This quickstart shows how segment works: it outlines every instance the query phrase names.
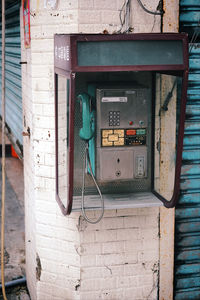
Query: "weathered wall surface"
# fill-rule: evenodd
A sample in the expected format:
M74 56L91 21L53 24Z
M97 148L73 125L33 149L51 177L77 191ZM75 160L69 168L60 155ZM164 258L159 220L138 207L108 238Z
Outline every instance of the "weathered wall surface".
M25 231L26 253L26 257L30 258L26 260L26 275L29 280L29 289L31 294L35 296L36 286L36 270L35 272L36 264L36 234L35 203L34 180L34 162L33 157L34 155L32 143L32 135L31 138L24 138L23 143L24 167L24 186L25 208ZM20 27L21 33L21 60L28 63L22 65L22 91L23 113L23 123L24 131L26 132L28 128L33 128L32 117L33 106L32 99L32 77L31 54L31 50L24 47L24 43L23 22L21 21ZM22 11L20 19L22 20L22 15Z
M118 31L121 27L119 13L125 1L119 0L113 1L99 0L59 0L57 9L53 10L48 6L44 9L44 2L33 0L31 4L31 48L22 50L23 59L27 61L27 65L22 66L23 94L24 128L30 127L31 136L24 138L24 160L26 215L27 280L32 299L53 299L57 300L68 299L157 299L158 290L159 254L160 241L159 236L159 208L132 209L107 211L101 223L94 225L89 225L84 222L79 213L73 213L68 217L63 217L55 200L55 157L54 98L53 43L53 33L100 33L106 30L110 33ZM146 14L138 4L136 0L131 2L131 15L130 22L133 32L160 32L160 16ZM148 2L148 9L155 10L158 4L158 0L152 0ZM90 216L96 213L91 211Z

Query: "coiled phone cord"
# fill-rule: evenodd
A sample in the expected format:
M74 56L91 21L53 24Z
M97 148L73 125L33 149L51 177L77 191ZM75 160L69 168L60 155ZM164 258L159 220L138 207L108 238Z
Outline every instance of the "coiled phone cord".
M95 224L99 222L103 218L104 212L104 200L102 196L102 194L94 176L91 165L90 156L89 158L88 142L86 142L86 146L85 151L83 169L82 187L82 191L81 206L82 214L84 218L88 223ZM101 213L98 219L93 221L94 220L89 219L87 215L86 214L84 202L85 182L85 170L87 166L87 160L88 162L89 167L91 175L91 176L95 185L100 196L101 204Z

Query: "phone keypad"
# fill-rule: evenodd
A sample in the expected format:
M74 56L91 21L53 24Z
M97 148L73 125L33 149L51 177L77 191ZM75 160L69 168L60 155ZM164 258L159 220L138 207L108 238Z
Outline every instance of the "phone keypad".
M109 111L109 126L120 126L120 111Z

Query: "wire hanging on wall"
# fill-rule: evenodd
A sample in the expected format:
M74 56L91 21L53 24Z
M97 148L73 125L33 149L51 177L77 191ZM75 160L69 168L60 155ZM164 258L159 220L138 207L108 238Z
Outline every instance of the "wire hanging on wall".
M137 0L137 1L140 6L146 13L156 15L163 15L164 13L163 8L162 10L162 5L160 5L161 1L160 0L157 7L157 11L152 11L146 8L142 2L141 0Z
M121 26L121 28L116 32L119 33L127 33L132 31L132 29L130 25L130 21L131 9L130 4L131 6L131 0L125 0L120 11L119 15Z
M130 24L131 8L131 0L125 0L120 11L119 15L121 27L120 28L117 32L118 33L126 33L134 31ZM162 0L160 0L157 6L157 11L152 11L146 8L142 2L141 0L137 0L138 3L143 10L147 13L151 14L155 16L158 15L162 16L164 13L162 2ZM155 21L154 22L155 24Z

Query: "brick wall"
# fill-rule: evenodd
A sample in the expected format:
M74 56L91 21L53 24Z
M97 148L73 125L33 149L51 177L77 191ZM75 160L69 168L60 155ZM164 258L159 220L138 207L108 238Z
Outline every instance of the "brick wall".
M34 0L31 4L31 49L22 49L22 55L28 64L22 67L23 109L25 122L24 128L30 127L31 137L24 137L24 154L26 221L26 255L28 288L32 299L48 300L79 299L85 300L92 299L156 299L158 291L159 251L159 208L130 209L106 211L102 222L96 225L89 225L80 217L80 213L73 213L68 217L63 217L55 200L55 156L54 99L53 50L53 33L75 33L79 32L88 33L99 33L106 29L111 33L120 29L119 11L125 1L119 0L73 0L59 0L57 10L44 9L43 2ZM131 24L134 32L160 32L160 16L147 15L138 5L138 1L134 0L131 4ZM148 9L156 10L158 0L152 0L148 2ZM97 212L90 212L89 216L95 215Z
M104 0L79 0L78 28L79 32L90 33L99 33L104 31L102 30L106 30L111 33L118 31L121 27L119 15L124 3L124 0L115 0L110 1ZM130 22L133 32L160 32L160 17L145 13L136 0L132 0L131 3L131 18ZM150 0L146 6L149 10L155 11L158 4L158 0Z
M30 140L28 137L24 138L24 159L25 181L26 223L26 253L27 275L28 286L32 299L77 299L75 286L79 285L80 275L80 258L76 251L75 245L79 243L79 236L76 227L78 216L74 215L68 218L63 218L55 201L55 146L54 141L55 137L54 122L54 101L53 34L57 32L77 32L77 2L60 1L60 5L59 12L50 10L43 10L43 1L31 1L31 48L23 51L24 57L28 56L27 65L23 70L23 99L24 115L26 119L26 127L30 127L31 133Z
M157 299L159 263L159 231L158 226L159 220L159 208L139 208L137 209L127 209L107 211L102 221L96 225L90 225L82 220L79 229L80 235L81 277L81 284L80 288L82 299Z
M36 235L35 204L34 181L34 167L33 156L32 137L30 139L26 137L23 141L24 163L24 186L25 208L25 231L26 251L26 255L28 258L26 261L26 275L29 280L29 289L31 294L35 296L36 286L35 266L36 262ZM23 113L23 125L24 131L27 131L28 127L32 129L33 128L32 117L33 106L31 89L32 91L32 84L31 80L32 76L31 69L31 49L25 49L24 44L23 24L21 21L20 31L21 29L21 60L28 63L22 65L22 91ZM22 21L22 10L20 15Z

